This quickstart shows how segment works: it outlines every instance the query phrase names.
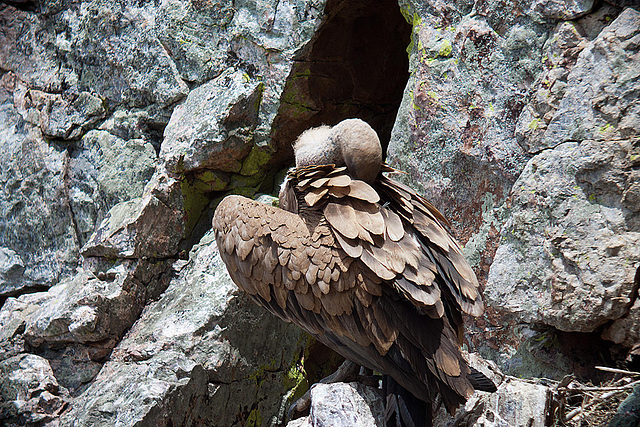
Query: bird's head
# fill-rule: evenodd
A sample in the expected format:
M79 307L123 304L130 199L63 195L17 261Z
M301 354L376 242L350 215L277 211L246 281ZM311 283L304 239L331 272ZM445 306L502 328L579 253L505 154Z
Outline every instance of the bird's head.
M332 127L324 126L309 129L301 134L293 146L296 162L296 167L302 167L312 165L334 164L338 166L346 166L349 173L355 178L371 183L375 180L380 170L382 161L382 151L380 142L376 132L370 125L359 119L347 119Z

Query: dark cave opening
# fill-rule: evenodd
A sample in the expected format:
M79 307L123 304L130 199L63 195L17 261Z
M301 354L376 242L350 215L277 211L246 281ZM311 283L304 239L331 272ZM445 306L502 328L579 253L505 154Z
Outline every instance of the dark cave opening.
M325 18L316 35L299 55L285 85L278 114L272 126L272 140L277 150L273 160L273 167L278 168L290 164L293 157L292 144L300 133L308 128L324 124L334 125L344 119L357 117L366 121L378 132L385 153L409 75L409 61L406 49L410 42L412 28L403 17L396 0L328 0L325 7Z

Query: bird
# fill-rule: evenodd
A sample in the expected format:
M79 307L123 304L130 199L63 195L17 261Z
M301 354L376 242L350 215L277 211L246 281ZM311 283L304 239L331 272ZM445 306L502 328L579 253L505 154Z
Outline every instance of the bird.
M354 363L384 375L388 425L431 425L431 403L438 396L451 414L476 390L495 391L494 383L468 364L461 351L464 331L462 313L480 317L484 309L477 279L450 230L451 225L435 206L408 186L388 177L399 171L382 162L382 149L378 135L369 123L353 117L332 126L325 125L305 130L294 143L295 166L288 171L279 193L279 208L236 195L226 196L217 207L213 219L213 228L220 254L233 281L257 303L281 319L296 324L319 341Z

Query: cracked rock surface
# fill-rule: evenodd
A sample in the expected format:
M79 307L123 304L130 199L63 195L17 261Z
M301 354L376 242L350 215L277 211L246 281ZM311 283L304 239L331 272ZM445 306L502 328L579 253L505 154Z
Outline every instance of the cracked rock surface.
M595 363L578 343L591 340L593 348L609 348L614 343L624 345L623 353L639 341L637 313L640 226L637 207L639 128L638 100L640 13L636 6L612 2L555 2L551 1L459 3L434 1L408 1L399 3L413 23L413 42L410 46L410 76L388 150L388 161L409 173L406 182L420 188L451 220L484 288L488 314L472 326L471 347L498 362L503 370L514 375L547 374L556 379Z
M496 370L522 377L542 376L559 380L567 373L598 382L593 365L620 361L640 340L640 101L640 8L629 0L532 0L522 1L364 0L118 1L113 0L0 2L0 425L198 425L284 425L287 408L333 361L294 326L284 324L239 295L226 273L209 230L216 203L229 192L274 202L266 193L276 189L291 158L291 143L303 129L352 117L366 118L379 133L390 164L407 172L406 182L427 196L450 220L485 290L488 314L469 325L466 346L497 363ZM475 395L453 418L440 414L437 425L489 424L503 418L513 425L539 423L549 402L548 388L499 376L500 392L491 396ZM382 421L380 390L355 384L315 386L311 414L289 425L373 425Z

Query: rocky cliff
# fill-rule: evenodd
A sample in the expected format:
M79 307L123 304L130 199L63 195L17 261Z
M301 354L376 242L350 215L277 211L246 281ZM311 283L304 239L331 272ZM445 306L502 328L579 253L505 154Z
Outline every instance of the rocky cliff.
M215 203L231 192L269 202L292 158L291 142L305 128L359 116L379 132L390 164L407 172L406 182L427 195L450 219L483 286L488 308L485 317L469 324L467 349L493 361L497 382L509 375L492 401L476 396L455 419L440 418L440 424L514 425L559 420L550 383L521 382L514 377L561 381L566 375L595 383L610 379L596 364L638 369L622 363L640 339L640 31L640 9L634 0L576 1L304 0L188 1L17 0L0 3L0 420L7 425L244 425L283 425L288 406L340 360L291 325L284 324L248 302L229 280L209 230ZM371 425L381 422L378 391L355 383L313 388L311 414L294 425ZM341 413L329 409L340 401Z

